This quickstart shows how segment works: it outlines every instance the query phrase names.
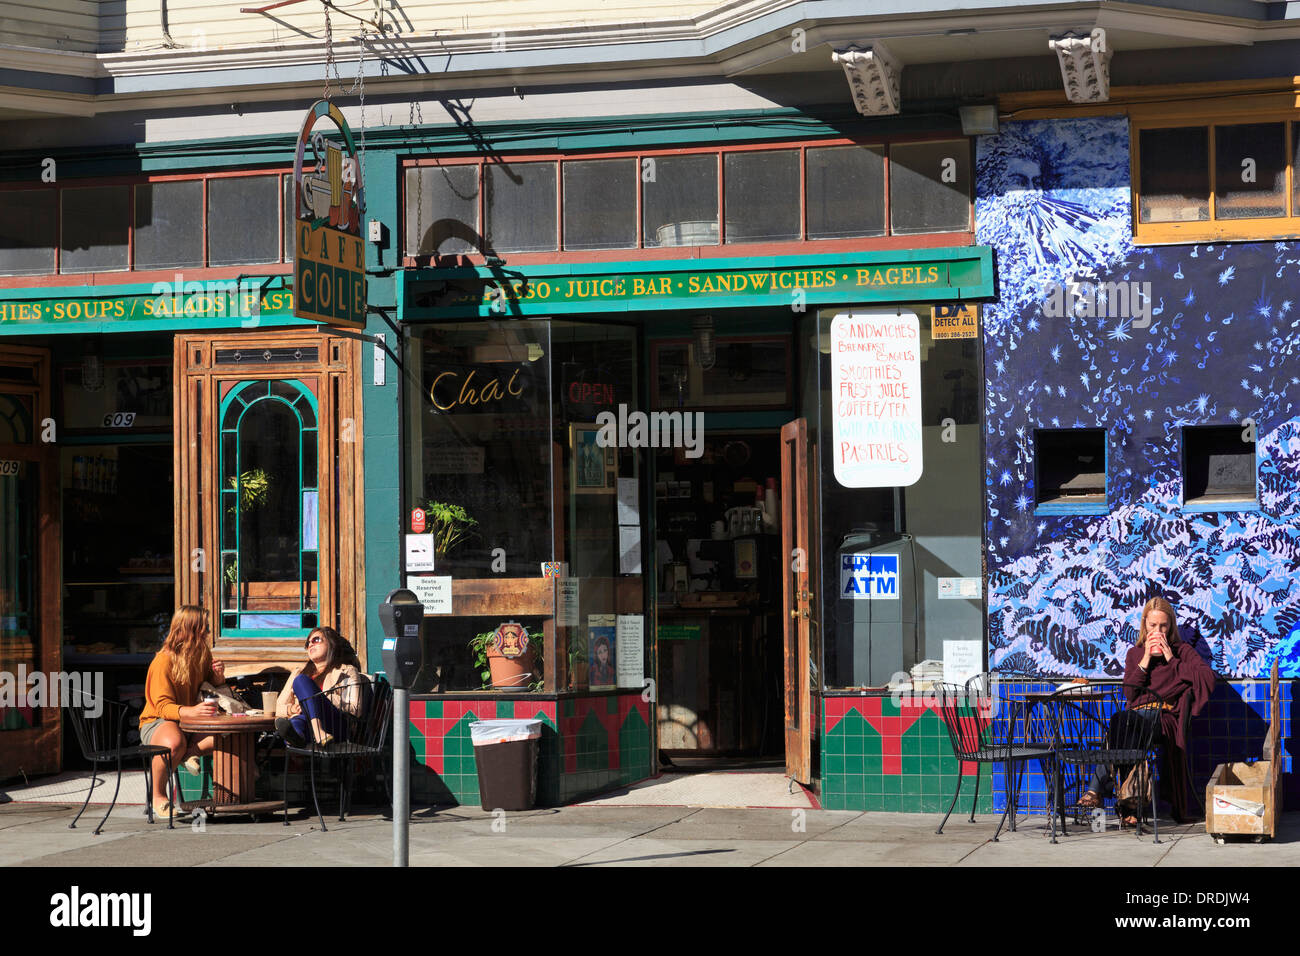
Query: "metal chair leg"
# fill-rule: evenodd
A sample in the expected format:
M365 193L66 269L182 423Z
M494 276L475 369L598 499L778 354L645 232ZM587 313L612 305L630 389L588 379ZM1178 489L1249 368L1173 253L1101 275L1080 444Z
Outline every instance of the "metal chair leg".
M1159 771L1159 762L1158 758L1151 762L1155 765L1152 772L1152 794L1151 809L1153 820L1153 844L1160 844L1158 828Z
M964 777L964 764L959 762L959 777L956 790L948 811L936 832L937 835L941 835L943 828L956 804Z
M970 823L976 823L975 814L978 798L980 783L980 775L979 766L977 765L975 776L975 787L971 813L969 820Z
M146 819L149 824L154 823L154 817L152 793L152 760L154 759L152 755L144 755L143 759L146 782L145 796L146 812Z
M117 778L114 793L107 812L96 828L93 832L94 835L99 835L111 812L114 807L120 789L122 768L121 765L121 755L119 751L117 762Z
M328 832L320 810L317 792L314 772L315 762L314 752L309 758L309 772L313 801L318 817L323 832Z
M287 827L290 826L287 815L287 787L288 775L289 753L286 747L284 754L284 765L282 781L282 786L283 806L282 810L283 818L283 825Z
M343 771L340 784L339 803L339 822L345 822L347 809L347 801L349 790L350 767L351 761L345 758L341 761L343 765Z
M999 837L1004 824L1006 824L1009 816L1011 821L1010 831L1014 833L1015 815L1015 795L1016 786L1013 782L1012 763L1007 763L1005 773L1005 778L1008 782L1007 791L1007 804L992 841L999 842Z
M85 810L97 784L97 763L92 763L92 779L90 787L82 807L69 825L69 828L75 828L77 822L82 814Z

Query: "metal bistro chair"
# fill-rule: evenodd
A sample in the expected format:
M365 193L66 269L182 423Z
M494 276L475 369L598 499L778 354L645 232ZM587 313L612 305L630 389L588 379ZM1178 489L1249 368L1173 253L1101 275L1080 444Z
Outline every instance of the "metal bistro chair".
M1013 776L1013 765L1030 760L1050 757L1050 749L1043 746L1013 745L1010 733L1005 740L998 740L993 715L989 674L980 674L970 679L965 685L936 684L939 713L948 731L954 755L958 758L960 771L956 791L949 808L935 834L941 834L960 794L966 763L1004 763L1008 781ZM1013 801L1009 798L993 840L997 841L1003 826L1011 812L1010 831L1015 832ZM974 823L979 787L979 775L977 767L970 822Z
M81 690L65 707L84 758L92 763L92 779L90 788L82 807L69 825L73 829L85 810L97 784L97 767L101 764L116 764L117 778L113 798L105 815L93 832L98 836L115 806L120 789L124 759L140 757L143 761L146 783L146 816L151 824L154 820L152 801L152 757L163 756L166 761L169 797L169 828L174 830L175 790L168 748L154 745L128 744L125 737L129 707L124 703L103 698Z
M315 767L318 759L324 762L336 759L342 763L342 778L339 785L339 820L344 821L349 807L353 761L371 761L383 755L388 731L392 718L392 687L384 678L377 676L372 681L363 677L361 681L337 685L308 699L335 698L330 703L335 703L353 686L360 688L362 704L360 717L343 712L345 732L323 747L312 739L304 746L297 746L285 740L283 825L289 826L287 791L289 754L304 756L308 759L313 802L323 831L327 831L317 796Z
M1121 688L1109 687L1102 692L1109 698L1100 710L1112 714L1103 732L1099 732L1098 723L1102 718L1079 707L1069 705L1053 708L1056 766L1055 793L1063 793L1062 767L1075 767L1079 780L1084 779L1087 769L1105 765L1110 768L1116 796L1132 767L1144 766L1152 787L1151 806L1154 844L1159 842L1156 806L1159 796L1158 761L1159 728L1161 707L1168 706L1158 695L1146 688L1127 687L1133 697L1127 701ZM1140 839L1146 808L1144 794L1139 792L1136 834ZM1053 815L1051 839L1056 844L1056 819ZM1063 813L1061 819L1061 835L1067 835ZM1076 800L1074 806L1077 812L1080 808Z

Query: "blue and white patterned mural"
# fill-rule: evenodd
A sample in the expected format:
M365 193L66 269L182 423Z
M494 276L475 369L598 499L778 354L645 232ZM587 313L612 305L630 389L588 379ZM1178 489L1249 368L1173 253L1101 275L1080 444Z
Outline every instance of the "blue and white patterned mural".
M1146 598L1161 593L1176 603L1182 633L1201 638L1217 672L1236 677L1265 676L1275 656L1284 676L1300 676L1300 360L1300 245L1283 242L1134 248L1132 238L1128 124L1124 118L1015 122L977 143L976 241L996 249L1000 300L985 307L990 664L998 670L1060 675L1116 676L1136 635L1137 617ZM1181 427L1242 422L1256 422L1259 460L1259 510L1197 514L1182 508ZM1109 512L1103 515L1036 515L1033 458L1034 428L1106 428ZM1049 317L1052 289L1094 283L1150 282L1149 325L1132 317Z

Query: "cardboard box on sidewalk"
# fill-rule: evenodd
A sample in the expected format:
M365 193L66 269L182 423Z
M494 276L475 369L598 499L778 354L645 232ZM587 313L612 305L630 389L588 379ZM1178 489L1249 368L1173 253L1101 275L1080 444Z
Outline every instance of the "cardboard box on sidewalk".
M1280 769L1281 720L1279 702L1278 665L1274 660L1270 678L1270 721L1261 760L1254 763L1234 762L1217 766L1206 788L1206 829L1220 844L1226 835L1242 834L1255 836L1257 842L1275 835L1277 819L1281 812Z

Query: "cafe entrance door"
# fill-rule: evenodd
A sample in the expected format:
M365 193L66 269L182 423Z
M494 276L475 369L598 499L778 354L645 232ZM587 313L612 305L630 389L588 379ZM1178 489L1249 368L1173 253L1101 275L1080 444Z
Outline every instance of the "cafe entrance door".
M816 529L816 481L809 478L816 475L815 443L809 442L807 421L800 417L781 429L781 463L782 485L786 492L782 498L782 610L784 678L784 724L786 773L793 780L810 787L813 779L812 745L820 696L814 682L816 653L820 647L818 602L813 599L819 592Z
M361 389L355 375L360 362L359 338L311 331L283 330L175 338L175 448L177 604L199 604L213 610L214 654L229 665L227 673L247 673L301 659L303 638L313 626L334 626L354 645L365 664L363 568Z
M60 535L58 462L51 415L50 356L46 349L7 346L0 349L0 683L0 778L57 771L59 759L60 703L48 694L55 672L60 669ZM28 690L44 695L28 707ZM35 674L46 675L35 684L30 681Z

